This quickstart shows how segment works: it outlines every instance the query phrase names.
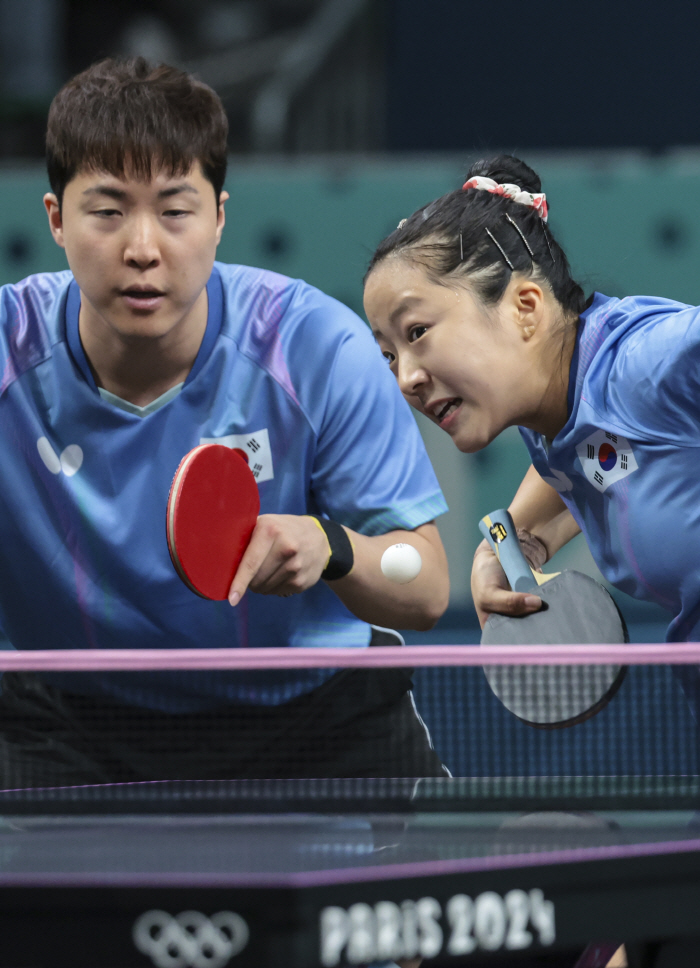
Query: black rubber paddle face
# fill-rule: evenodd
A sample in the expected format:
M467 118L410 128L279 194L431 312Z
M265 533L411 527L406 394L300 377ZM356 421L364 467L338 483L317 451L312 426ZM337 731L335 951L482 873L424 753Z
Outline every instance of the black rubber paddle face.
M628 641L627 629L617 606L605 588L589 576L573 571L565 571L538 587L537 593L546 604L541 611L521 617L491 615L483 630L481 641L484 645L620 644ZM614 665L553 666L484 666L484 673L491 689L507 709L524 722L537 728L552 729L568 727L582 722L599 712L616 694L626 674L626 667Z

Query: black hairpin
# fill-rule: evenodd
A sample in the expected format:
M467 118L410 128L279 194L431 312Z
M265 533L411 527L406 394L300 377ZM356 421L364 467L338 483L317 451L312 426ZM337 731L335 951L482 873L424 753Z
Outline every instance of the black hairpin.
M460 263L464 261L463 242L463 237L461 229L459 234L460 250Z
M484 228L487 234L499 250L504 260L510 269L514 272L514 267L507 255L502 247L488 228Z
M505 217L508 221L515 229L520 236L529 254L532 261L534 262L534 255L532 250L525 236L515 220L507 213L505 213Z

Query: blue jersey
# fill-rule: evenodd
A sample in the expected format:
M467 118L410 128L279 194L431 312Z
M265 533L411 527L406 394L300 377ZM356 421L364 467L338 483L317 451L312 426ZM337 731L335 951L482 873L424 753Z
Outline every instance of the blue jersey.
M535 432L520 428L534 465L544 480L556 489L581 528L598 567L610 583L635 598L660 604L674 615L667 632L669 642L700 639L700 405L700 309L664 299L647 297L607 298L597 293L591 305L582 315L570 376L568 421L551 443Z
M170 561L165 534L165 514L170 483L183 455L201 442L214 441L245 450L259 486L262 513L321 513L368 536L421 525L447 510L413 418L367 327L349 309L304 283L261 270L217 264L208 285L209 317L201 348L186 382L143 410L97 389L81 345L78 328L80 292L69 272L39 275L0 290L0 623L15 648L146 648L280 646L367 646L370 628L351 614L324 582L289 599L248 593L238 607L200 599L181 582ZM213 701L268 703L288 700L318 684L327 673L312 671L274 675L252 673L168 674L107 677L82 675L66 686L173 712L203 708Z

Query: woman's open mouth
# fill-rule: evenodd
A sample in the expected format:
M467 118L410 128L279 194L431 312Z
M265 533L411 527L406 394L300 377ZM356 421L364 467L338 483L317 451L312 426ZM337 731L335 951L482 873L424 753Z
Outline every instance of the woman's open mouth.
M462 403L462 398L453 398L445 403L445 404L436 414L436 419L441 427L447 422L452 415L458 410Z

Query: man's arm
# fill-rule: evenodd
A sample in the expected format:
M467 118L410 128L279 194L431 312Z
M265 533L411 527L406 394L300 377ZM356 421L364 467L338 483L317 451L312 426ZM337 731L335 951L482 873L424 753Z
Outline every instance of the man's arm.
M382 626L425 630L432 627L448 606L449 580L446 556L435 524L431 522L417 527L414 531L396 530L377 536L366 536L345 528L353 546L354 564L349 575L327 583L350 611L364 621ZM228 600L235 606L248 588L258 593L285 596L304 591L320 580L329 558L329 545L326 536L315 520L307 516L283 515L261 515L231 587ZM382 555L389 546L401 542L412 544L422 556L422 567L418 577L403 586L392 582L383 575L380 565Z
M447 560L436 525L431 522L410 531L398 530L379 536L370 537L347 530L354 549L354 566L350 575L329 584L350 611L358 617L369 623L395 628L431 629L447 608L449 597L449 578ZM385 549L397 543L406 543L414 546L422 558L421 572L414 580L406 584L397 584L384 576L379 565Z
M533 567L539 568L581 530L556 491L544 482L534 467L530 466L509 508L520 537L524 552ZM534 594L511 592L502 568L487 542L483 541L476 549L472 571L471 587L475 607L482 628L490 613L520 615L537 611L541 606L541 599Z

